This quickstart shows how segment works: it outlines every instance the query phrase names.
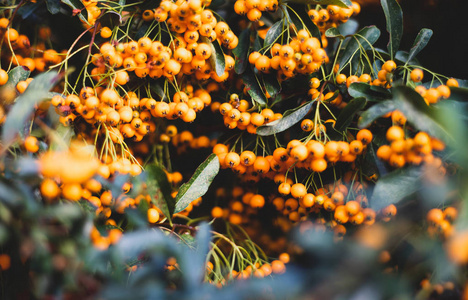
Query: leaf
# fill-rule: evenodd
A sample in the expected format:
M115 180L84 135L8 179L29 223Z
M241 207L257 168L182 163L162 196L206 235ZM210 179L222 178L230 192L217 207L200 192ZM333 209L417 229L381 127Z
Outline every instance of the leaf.
M264 105L267 103L267 99L260 86L258 80L257 76L253 72L252 68L247 68L243 74L242 77L243 82L247 88L248 90L248 94L253 98L251 99L259 105Z
M335 129L341 132L345 130L349 125L352 121L355 115L364 108L367 102L365 98L363 97L357 97L359 98L352 99L341 111L337 118L335 126Z
M348 89L348 93L354 98L361 97L365 97L367 101L380 101L391 98L391 93L386 89L381 87L369 85L369 84L358 82L354 82L356 83L352 83Z
M164 80L159 79L155 81L151 83L150 82L150 87L152 91L154 91L161 99L159 100L163 101L167 101L168 100L163 88L162 89L161 85L164 84Z
M400 63L405 63L407 62L414 65L420 65L419 61L414 57L410 60L409 59L409 53L405 51L397 51L394 58L395 62Z
M358 127L361 128L365 128L367 127L374 121L378 118L396 109L396 105L394 101L390 100L388 100L373 105L363 113L361 115L358 121Z
M188 259L181 266L182 270L185 274L188 286L186 287L191 290L195 289L203 280L206 269L206 261L211 239L211 229L209 224L203 221L197 228L195 239L196 248L194 252L192 252L190 256L186 257Z
M331 38L337 37L343 40L345 37L340 33L339 29L335 27L331 27L325 31L325 36Z
M427 105L421 95L411 88L406 86L397 86L393 88L393 98L395 102L395 106L404 114L408 122L412 124L414 127L446 142L450 140L453 141L454 139L450 131L447 130L439 120L437 110Z
M245 70L249 62L248 61L248 54L250 46L250 30L251 29L247 28L243 30L239 36L238 40L239 40L237 47L233 50L234 55L236 56L235 69L236 74L242 74Z
M421 185L420 185L422 173L422 167L408 167L410 168L398 169L379 178L374 189L370 202L372 209L378 210L392 204L394 204L400 201L406 197L416 192L420 189Z
M56 84L59 79L57 72L49 72L47 73L43 73L37 76L29 85L25 92L19 96L8 114L2 129L2 141L7 145L14 141L17 135L23 128L26 122L30 117L34 110L35 105L36 105L47 97L49 90Z
M19 8L17 12L23 19L25 19L32 15L39 7L40 6L35 3L31 2L28 2L26 3L20 7Z
M358 51L360 51L361 47L365 50L370 48L370 46L374 44L378 39L380 35L380 31L377 27L373 26L365 27L351 37L349 41L344 50L339 63L340 67L340 71L345 67Z
M294 5L290 4L292 5L288 5L284 11L286 12L288 17L292 23L296 26L297 30L306 29L312 36L318 38L321 42L321 35L320 31L307 14L303 6Z
M147 175L147 180L146 180L148 192L157 207L159 207L167 218L171 220L175 207L175 201L171 194L171 187L163 168L155 164L151 164L145 168L145 172Z
M342 35L346 36L348 35L352 35L356 33L359 27L359 23L355 20L353 19L349 19L348 21L338 26L339 31Z
M60 12L60 0L46 0L46 4L48 9L51 14L56 14Z
M88 20L88 14L86 9L82 2L79 0L62 0L60 1L70 7L73 11L74 14L76 12L74 11L79 11L78 15L80 19L86 23L88 23L87 18Z
M412 47L409 52L408 61L412 60L421 50L423 50L428 43L434 32L430 29L424 28L422 29L421 29L416 38Z
M30 71L27 67L19 66L9 71L8 74L8 79L7 83L3 86L1 87L2 91L4 89L15 89L16 86L19 81L27 80L25 79L29 78L29 76L31 72Z
M175 199L175 214L185 209L191 202L205 194L214 178L218 174L220 166L218 157L215 154L211 154L197 169L189 181L181 186Z
M281 90L281 86L277 78L274 74L263 74L262 77L264 85L268 94L272 97L276 96Z
M224 74L225 70L225 59L223 51L217 40L210 42L206 37L202 37L202 41L207 44L211 47L212 53L209 59L210 60L211 68L215 70L217 75L220 76Z
M113 28L118 26L121 25L122 21L122 17L119 13L112 11L107 11L106 13L99 17L99 21L102 26L107 26L105 27Z
M336 5L344 8L349 7L353 4L351 2L350 0L290 0L289 2L299 3L303 4L316 5Z
M398 50L403 32L403 13L400 6L396 0L381 0L381 4L386 18L386 27L388 32L390 36L389 42L387 46L388 51L393 59L397 50Z
M257 135L264 136L272 135L283 131L291 127L302 120L309 112L312 106L315 101L310 101L294 109L289 110L284 113L282 118L279 119L257 128Z
M264 47L267 47L271 45L276 42L281 35L283 31L284 23L283 19L280 20L271 26L266 35L264 42Z

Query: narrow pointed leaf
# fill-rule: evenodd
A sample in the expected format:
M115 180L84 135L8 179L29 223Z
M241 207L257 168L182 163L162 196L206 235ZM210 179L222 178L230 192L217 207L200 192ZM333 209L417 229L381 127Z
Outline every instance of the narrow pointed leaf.
M380 31L377 27L373 26L369 26L362 29L354 35L350 37L350 39L340 59L339 66L341 71L359 51L360 51L361 47L365 50L370 48L378 39L380 35Z
M414 43L409 53L408 61L412 60L421 50L423 50L428 43L434 32L430 29L424 28L420 30L420 31L414 42Z
M384 115L396 109L396 105L394 101L390 100L388 100L375 104L368 109L364 112L361 115L358 121L358 127L361 128L365 128L369 126L372 122Z
M14 68L8 72L8 80L6 84L1 87L0 86L0 90L7 89L15 88L18 82L21 81L26 80L29 76L31 72L28 68L21 66L19 66Z
M388 51L393 59L393 57L397 50L398 50L403 32L403 14L400 6L396 0L381 0L381 4L386 18L386 27L388 32L390 36L389 42L387 46Z
M181 186L177 195L175 199L176 203L174 212L177 213L185 209L191 202L205 194L214 178L218 174L220 166L218 157L214 154L211 154L197 169L189 181Z
M356 83L352 83L348 89L348 93L354 98L361 97L365 97L367 101L380 101L391 98L391 94L388 90L381 87L376 86L372 86L368 84L359 82L354 82Z
M276 96L281 90L281 86L278 80L274 74L263 74L262 77L264 85L268 94L272 97Z
M253 71L252 68L247 68L243 74L242 76L243 82L247 88L248 89L248 93L251 97L254 103L255 103L259 105L264 105L267 103L267 99L261 88L257 77Z
M2 141L7 144L11 143L23 129L27 121L30 117L34 110L35 105L47 98L49 90L56 84L59 79L59 77L56 72L49 72L38 75L29 85L25 92L18 97L7 116L6 120L3 126L2 137Z
M289 110L284 113L282 118L257 128L257 134L261 136L266 136L275 134L283 131L291 127L302 120L309 112L312 106L315 101L311 101L302 105L295 109Z
M355 115L364 108L367 102L365 98L363 97L358 97L360 98L355 98L350 101L341 111L337 118L335 126L335 129L341 132L342 131L346 130L346 129L352 121Z
M152 164L146 167L145 172L147 176L146 182L149 195L156 206L161 209L161 210L170 221L175 208L175 201L171 194L171 187L166 174L161 166L154 164Z
M202 37L202 41L210 46L211 48L212 53L209 59L212 69L214 69L217 75L220 76L224 74L225 70L225 60L223 51L217 40L210 42L206 37Z
M325 36L331 38L338 37L340 39L345 39L345 37L340 33L339 29L335 27L331 27L325 31Z
M233 52L236 57L235 66L235 70L236 74L242 74L245 70L249 62L248 61L248 54L250 46L250 29L248 28L242 31L239 37L239 41L237 46L233 51Z
M370 201L371 206L374 210L378 210L388 205L397 203L406 197L411 195L420 189L421 185L422 167L408 167L410 168L398 169L381 177L377 182Z
M264 42L264 47L267 47L271 45L276 42L281 35L283 31L283 19L280 20L271 26L266 35Z

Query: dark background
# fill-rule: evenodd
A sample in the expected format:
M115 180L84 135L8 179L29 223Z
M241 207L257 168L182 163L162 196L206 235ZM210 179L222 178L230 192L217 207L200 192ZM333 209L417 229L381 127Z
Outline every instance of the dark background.
M468 0L401 0L400 4L403 10L404 30L402 41L400 46L400 50L408 51L411 47L420 29L427 28L433 30L433 35L429 43L426 47L417 57L423 66L434 72L451 77L467 79L468 77ZM362 5L362 9L360 14L355 18L359 21L360 27L371 25L376 25L382 32L376 46L385 50L388 39L388 33L386 32L385 17L379 1L374 1L378 3L371 5Z

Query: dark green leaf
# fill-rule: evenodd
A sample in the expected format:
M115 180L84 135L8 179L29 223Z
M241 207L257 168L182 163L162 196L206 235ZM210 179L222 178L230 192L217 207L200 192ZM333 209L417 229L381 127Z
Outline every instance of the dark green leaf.
M237 46L233 51L234 55L236 56L235 69L236 74L242 74L245 70L249 63L248 60L248 54L250 46L250 29L246 27L241 33L238 39L239 41Z
M336 5L344 8L349 7L353 4L351 2L350 0L290 0L289 2L299 3L303 4L316 5Z
M398 110L402 112L410 123L419 130L427 132L430 135L440 139L446 142L450 140L453 141L453 136L443 125L439 120L437 112L435 109L427 105L421 95L411 88L406 86L397 86L393 88L393 99Z
M39 8L39 4L38 6L37 3L29 2L27 2L18 9L17 13L24 19L28 18L29 16L33 14L36 9Z
M337 37L341 39L345 39L345 37L340 33L339 29L335 27L330 27L332 28L327 29L325 33L325 36L331 38Z
M362 29L351 37L340 59L339 65L341 70L347 65L354 56L356 54L361 50L361 46L365 50L370 48L378 39L380 35L380 31L377 27L373 26L369 26Z
M264 85L265 87L267 92L269 93L270 97L273 97L280 93L281 88L280 84L277 79L276 75L272 74L263 74L262 76Z
M320 31L316 25L312 21L305 11L304 6L300 5L288 5L285 11L291 22L296 26L297 30L306 29L312 36L318 38L321 42L321 35Z
M266 136L275 134L283 131L291 127L302 120L309 112L311 108L315 101L310 101L294 109L289 110L284 113L282 118L279 119L265 125L261 126L257 129L257 134L261 136Z
M122 18L120 14L116 12L112 11L108 11L100 17L99 20L99 21L103 27L104 26L111 28L111 29L122 24Z
M2 129L2 141L6 144L13 142L19 132L21 131L33 112L35 106L47 97L49 91L56 83L60 79L56 72L49 72L38 75L29 85L25 92L19 96L8 114Z
M254 103L255 103L259 105L264 105L267 103L267 99L260 86L259 83L257 76L253 72L252 68L247 68L243 74L242 75L243 82L247 88L248 89L248 93L251 97Z
M257 35L259 34L257 34L253 43L252 48L253 46L253 51L260 51L260 50L262 47L262 39Z
M352 99L341 111L337 118L335 126L335 129L341 132L345 130L349 125L352 121L355 115L364 108L367 102L365 98L364 97L360 97L358 98Z
M270 46L276 42L281 35L283 31L283 19L280 20L271 26L266 35L264 42L264 47L266 47Z
M372 195L370 202L371 207L376 210L383 208L391 204L395 204L403 199L419 190L422 172L422 168L418 167L408 167L410 168L398 169L380 178L377 182Z
M388 51L393 59L397 50L398 50L403 32L403 14L400 6L396 0L381 0L381 4L386 18L386 27L388 32L390 36L389 42L387 46Z
M162 80L160 79L150 84L151 90L155 92L161 99L161 101L167 101L167 96L164 91L164 90L161 85L164 85L164 80Z
M365 97L367 101L380 101L391 98L391 93L386 89L381 87L369 85L369 84L358 82L354 82L356 83L352 83L348 89L348 93L353 97L357 98L358 97Z
M18 66L8 72L8 79L7 83L3 86L2 85L1 90L8 89L15 89L18 82L21 81L25 80L30 77L29 76L31 72L28 68L22 66Z
M430 29L424 28L422 29L421 29L418 35L415 40L413 45L409 52L408 61L412 60L421 50L423 50L428 43L434 32Z
M48 9L51 14L58 14L56 13L60 12L60 0L46 0L46 4Z
M207 44L211 47L212 53L209 59L210 60L211 68L215 70L217 75L220 76L224 74L225 70L225 59L223 51L217 40L210 42L206 37L202 37L202 41Z
M456 87L450 87L450 91L451 91L449 99L453 100L464 101L468 101L468 88Z
M168 219L171 220L175 207L175 201L171 194L171 187L163 168L156 164L152 164L146 167L145 172L147 175L147 180L146 180L148 192L157 207L159 207Z
M396 103L392 100L388 100L373 105L367 110L363 113L361 115L358 121L358 127L361 128L365 128L367 127L374 121L378 118L396 109Z
M348 21L338 26L339 31L342 35L346 36L348 35L352 35L356 33L359 27L359 23L355 20L353 19L349 19Z
M176 202L175 207L175 214L185 209L191 202L205 194L214 178L218 174L220 166L218 157L214 154L211 154L197 169L189 181L181 186L175 199Z
M82 2L79 0L61 0L61 2L65 4L71 8L74 12L73 13L76 11L79 11L78 15L80 19L86 23L88 23L87 18L88 18L88 14L86 9Z
M415 65L420 65L419 61L414 56L410 61L409 58L409 53L405 51L400 51L402 50L396 52L394 59L397 64L409 62L408 63Z

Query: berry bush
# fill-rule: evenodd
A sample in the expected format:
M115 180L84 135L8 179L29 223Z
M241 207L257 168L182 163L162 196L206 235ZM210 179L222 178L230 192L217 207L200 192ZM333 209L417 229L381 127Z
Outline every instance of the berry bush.
M410 48L400 49L404 26L403 10L397 0L363 1L337 0L161 0L136 1L126 0L4 0L0 6L0 299L305 299L468 299L468 265L467 150L468 81L442 75L422 66L417 56L428 44L434 31L422 27ZM370 8L383 10L386 28L358 25Z

